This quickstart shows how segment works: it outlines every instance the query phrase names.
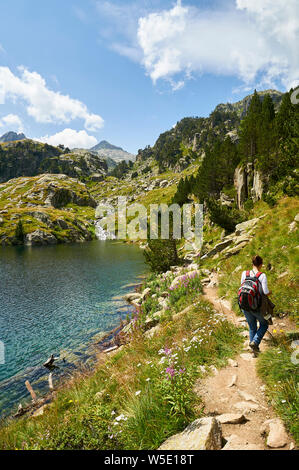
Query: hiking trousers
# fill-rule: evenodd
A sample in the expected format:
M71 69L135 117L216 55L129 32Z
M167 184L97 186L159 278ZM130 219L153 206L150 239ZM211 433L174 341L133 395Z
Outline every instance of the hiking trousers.
M249 326L249 330L250 342L254 342L258 347L261 342L268 329L268 323L260 312L250 312L243 310L243 312L246 318L247 322ZM257 326L257 322L259 322L259 329Z

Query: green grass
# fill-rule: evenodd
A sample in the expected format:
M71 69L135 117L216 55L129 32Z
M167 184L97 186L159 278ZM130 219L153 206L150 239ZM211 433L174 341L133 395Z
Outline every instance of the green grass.
M47 408L44 415L36 418L25 418L7 423L0 431L0 449L145 449L156 449L170 436L181 431L193 420L203 414L199 397L194 394L193 385L202 373L199 369L200 365L221 367L240 350L243 341L239 334L239 330L218 315L208 303L197 297L197 304L187 313L173 319L169 316L161 321L159 334L149 339L142 334L142 321L135 330L131 342L109 358L100 356L96 372L79 375L74 381L60 390L52 404ZM177 371L173 379L167 380L168 375L165 370L171 366ZM151 280L150 285L153 290L155 281ZM189 303L194 302L194 296L190 296ZM165 352L165 348L171 349L171 353Z
M290 348L290 341L286 341L286 337L280 337L273 346L259 356L258 363L258 373L267 386L267 393L277 413L283 420L287 428L293 436L296 442L299 446L299 393L298 389L299 377L299 365L295 363L291 359L295 349Z

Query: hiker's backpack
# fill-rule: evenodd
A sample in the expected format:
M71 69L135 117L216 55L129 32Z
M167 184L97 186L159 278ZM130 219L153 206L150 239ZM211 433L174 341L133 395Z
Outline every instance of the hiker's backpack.
M259 272L254 276L250 276L250 271L246 271L246 277L239 290L238 295L238 303L241 310L250 311L255 311L259 309L261 305L262 299L260 288L260 283L259 279L262 274L263 273Z

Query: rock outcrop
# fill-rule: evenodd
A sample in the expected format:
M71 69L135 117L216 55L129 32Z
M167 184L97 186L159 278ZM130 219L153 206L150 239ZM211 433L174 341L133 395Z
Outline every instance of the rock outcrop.
M25 245L30 246L36 246L53 245L57 244L57 238L53 235L42 230L36 230L36 231L25 236Z
M83 183L64 175L51 175L47 174L34 177L26 177L14 179L0 185L0 200L1 216L0 223L0 244L5 245L13 244L15 232L18 222L22 222L24 234L24 245L51 245L63 242L79 242L91 240L94 223L90 216L94 211L96 203ZM19 239L18 244L23 242Z
M83 180L90 178L98 180L106 175L108 171L107 161L96 153L78 150L72 152L62 146L56 147L27 139L25 140L19 140L0 144L0 182L5 182L11 179L21 177L28 177L46 173L65 174L70 177L77 178Z
M222 446L222 431L221 424L213 417L197 419L191 424L181 433L171 437L158 449L160 450L221 450Z
M262 425L261 432L262 435L267 435L266 443L269 448L283 448L288 442L288 436L286 432L283 424L279 418L275 418L277 419L272 419L267 421Z
M264 217L262 216L259 218L255 218L237 225L234 233L224 237L220 243L216 244L214 248L200 258L203 259L213 257L215 258L220 256L224 258L228 258L234 255L239 253L253 238L254 232L260 220Z
M258 170L254 168L252 164L247 164L246 166L242 165L237 167L235 171L234 178L234 185L237 192L237 205L239 209L244 209L244 203L249 197L255 202L261 199L264 191L264 182L261 174Z

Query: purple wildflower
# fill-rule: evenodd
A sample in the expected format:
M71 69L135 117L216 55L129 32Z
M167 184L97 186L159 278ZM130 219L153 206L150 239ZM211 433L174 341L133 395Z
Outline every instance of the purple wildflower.
M165 372L166 372L167 375L171 378L173 378L174 377L176 373L175 369L174 369L170 367L168 367Z

